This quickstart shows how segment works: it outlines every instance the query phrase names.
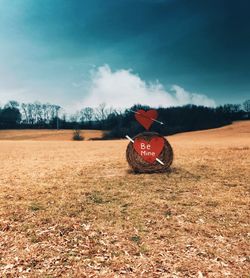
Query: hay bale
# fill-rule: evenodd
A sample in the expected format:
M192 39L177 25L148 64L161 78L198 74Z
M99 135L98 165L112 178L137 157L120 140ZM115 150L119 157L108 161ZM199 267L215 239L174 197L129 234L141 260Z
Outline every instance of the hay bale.
M135 150L132 142L129 143L127 147L126 154L127 161L130 166L133 170L134 172L139 173L159 173L166 172L169 168L172 163L173 159L173 151L171 146L167 140L162 136L159 134L155 132L144 132L135 136L133 139L134 140L137 138L143 139L147 141L150 141L153 137L157 136L163 138L164 140L164 146L162 151L158 157L164 164L165 165L161 165L159 162L155 161L152 163L146 162Z

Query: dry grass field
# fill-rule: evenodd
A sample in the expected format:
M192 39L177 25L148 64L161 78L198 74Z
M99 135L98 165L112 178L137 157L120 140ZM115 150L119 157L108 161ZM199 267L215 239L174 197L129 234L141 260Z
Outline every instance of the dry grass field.
M0 130L0 140L17 140L17 141L21 140L44 141L68 141L72 139L73 131L71 130L45 130L47 129L41 130L34 130L30 129L32 130ZM102 131L96 130L85 130L87 131L82 131L82 134L86 140L93 138L101 138L103 133Z
M165 174L150 174L135 175L129 171L125 158L127 140L105 141L84 141L80 142L55 140L49 141L42 139L18 141L8 137L0 142L0 277L196 277L250 277L250 186L250 121L244 121L218 129L180 134L168 137L176 155L170 172ZM17 140L21 134L16 133Z

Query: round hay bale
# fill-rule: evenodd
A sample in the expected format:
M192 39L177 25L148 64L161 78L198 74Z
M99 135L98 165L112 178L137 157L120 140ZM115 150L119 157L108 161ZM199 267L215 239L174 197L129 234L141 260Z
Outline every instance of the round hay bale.
M164 145L162 150L159 156L157 157L165 164L163 165L162 166L159 162L155 161L152 163L150 163L146 161L138 154L134 148L132 141L128 144L126 152L126 158L128 163L132 169L135 173L159 173L166 172L169 168L172 163L173 159L173 151L171 146L167 140L162 136L159 134L155 132L144 132L135 136L133 139L134 141L137 137L146 141L150 141L154 136L160 137L164 139Z

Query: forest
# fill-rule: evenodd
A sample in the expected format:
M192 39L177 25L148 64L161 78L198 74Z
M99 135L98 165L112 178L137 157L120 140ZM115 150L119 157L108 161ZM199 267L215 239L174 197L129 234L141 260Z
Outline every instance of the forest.
M148 110L153 108L138 104L126 109L115 109L109 107L104 103L95 108L85 107L71 115L67 115L59 105L45 104L39 102L29 103L19 103L16 101L10 101L0 108L0 129L97 129L105 131L103 139L123 138L127 133L131 136L143 131L143 128L136 122L133 111L140 109ZM187 105L176 107L163 107L157 108L158 114L158 120L165 124L153 123L151 130L166 135L182 132L214 128L230 124L232 121L250 119L250 100L247 100L241 104L227 104L215 107L214 108L194 105Z

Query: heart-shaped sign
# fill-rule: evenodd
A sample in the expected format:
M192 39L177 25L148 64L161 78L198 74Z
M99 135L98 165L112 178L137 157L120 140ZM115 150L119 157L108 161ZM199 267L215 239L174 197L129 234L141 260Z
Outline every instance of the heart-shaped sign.
M142 110L138 110L136 111L135 116L136 120L147 130L150 128L154 120L156 120L158 116L158 112L155 110L152 109L147 111Z
M160 137L154 136L149 142L145 140L140 138L136 138L133 145L136 151L146 162L153 163L160 154L162 151L164 144L164 139Z

